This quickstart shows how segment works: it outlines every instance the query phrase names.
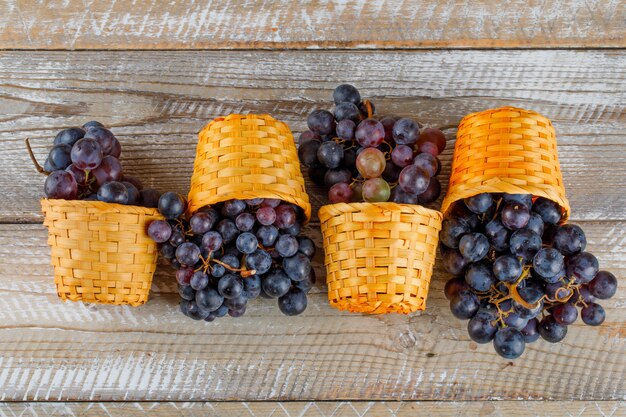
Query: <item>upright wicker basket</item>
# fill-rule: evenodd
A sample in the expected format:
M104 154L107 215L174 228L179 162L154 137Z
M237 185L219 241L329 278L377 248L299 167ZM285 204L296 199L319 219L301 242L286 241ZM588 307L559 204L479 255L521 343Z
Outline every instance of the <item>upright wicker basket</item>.
M234 199L272 198L290 202L302 208L306 222L311 218L311 206L306 191L293 136L288 126L268 115L245 115L233 114L226 117L220 117L213 120L200 132L189 195L189 211L193 212L204 206Z
M51 248L51 256L58 296L65 300L136 306L144 304L147 300L157 259L157 245L147 234L147 226L151 221L162 218L155 209L91 201L43 199L41 203L45 218L44 225L48 227L49 234L48 243Z
M448 189L442 205L442 210L445 214L456 201L482 193L531 194L536 197L544 197L557 203L563 210L562 222L569 216L570 208L565 192L558 156L556 136L555 131L549 119L533 111L510 107L503 107L470 114L463 118L458 129Z
M389 203L340 203L324 206L319 210L325 255L329 303L338 309L372 314L378 314L395 312L405 314L424 309L435 259L442 214L416 205Z

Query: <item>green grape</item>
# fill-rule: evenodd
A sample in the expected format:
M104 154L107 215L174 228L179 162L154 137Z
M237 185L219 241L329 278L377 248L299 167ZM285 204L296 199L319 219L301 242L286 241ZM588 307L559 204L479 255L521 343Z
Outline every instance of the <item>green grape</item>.
M357 169L362 176L367 179L380 177L384 170L386 165L385 155L379 150L375 148L364 148L358 155L356 161Z
M389 200L391 192L389 185L384 179L380 178L371 178L363 183L362 191L363 199L368 202L385 202Z

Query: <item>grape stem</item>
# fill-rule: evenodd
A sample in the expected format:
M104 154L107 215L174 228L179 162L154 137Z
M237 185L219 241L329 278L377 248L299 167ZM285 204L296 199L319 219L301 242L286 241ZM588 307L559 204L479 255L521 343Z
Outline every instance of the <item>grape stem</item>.
M31 160L36 170L40 173L45 175L49 175L48 174L41 166L36 159L29 142L29 138L25 138L25 144Z
M244 267L239 269L233 267L227 264L216 259L211 259L210 257L207 259L201 257L203 264L201 268L204 268L204 272L211 268L211 262L218 264L222 266L232 272L239 272L242 278L246 278L252 275L256 274L256 270L254 269L249 270Z

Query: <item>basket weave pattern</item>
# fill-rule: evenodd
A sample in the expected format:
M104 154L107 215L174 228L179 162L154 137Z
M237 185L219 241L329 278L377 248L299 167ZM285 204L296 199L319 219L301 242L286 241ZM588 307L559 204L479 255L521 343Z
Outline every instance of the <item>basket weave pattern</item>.
M287 125L267 115L242 115L235 114L225 117L217 118L211 122L200 132L189 195L189 211L193 212L204 206L234 199L273 198L293 203L303 208L307 222L311 215L311 207L306 191L293 136Z
M164 218L154 209L92 201L43 199L41 203L45 218L44 225L48 227L49 234L48 243L51 248L51 263L54 268L55 283L59 297L64 300L91 302L120 305L125 304L136 306L143 304L147 301L157 258L157 244L146 234L147 226L150 221Z
M486 192L493 193L530 194L547 198L559 204L564 210L563 220L567 219L570 209L565 193L558 155L555 131L549 119L535 112L512 107L504 107L471 114L463 118L458 129L448 190L441 209L445 214L453 203L462 199Z
M331 305L341 310L377 314L394 312L406 314L424 309L435 258L442 218L441 213L415 205L388 203L339 203L322 207L319 212L325 252L325 262L327 273L328 295Z

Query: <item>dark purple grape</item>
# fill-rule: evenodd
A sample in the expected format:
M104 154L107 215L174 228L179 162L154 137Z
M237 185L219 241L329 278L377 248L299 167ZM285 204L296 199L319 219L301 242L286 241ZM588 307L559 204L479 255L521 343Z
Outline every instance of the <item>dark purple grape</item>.
M296 282L301 281L307 278L310 273L312 267L309 258L305 255L301 253L296 253L294 256L283 259L283 269L290 279Z
M280 199L265 198L261 204L262 207L270 207L275 208L279 206L282 202Z
M72 200L77 198L78 192L78 185L73 175L67 171L57 170L48 175L44 184L44 191L47 198L54 199L61 199Z
M86 123L81 127L85 130L88 130L95 127L103 127L105 126L101 123L97 121L90 121Z
M542 338L547 341L551 343L557 343L561 341L566 337L567 333L567 326L561 324L556 321L553 316L549 315L541 320L538 327L538 331Z
M333 141L329 141L321 144L317 151L317 158L320 163L325 167L330 169L334 169L340 166L344 155L344 151L343 147L339 144Z
M105 183L113 181L120 181L122 178L122 166L118 159L112 156L108 155L104 156L99 166L91 171L95 177L97 181L98 185L102 186Z
M349 84L341 84L334 89L333 94L333 100L336 105L345 102L349 102L358 105L361 101L361 97L359 91L353 86Z
M279 234L278 230L275 226L269 225L264 225L259 227L256 233L257 238L263 247L269 247L273 246L278 238Z
M163 220L155 220L150 223L148 227L148 234L153 241L160 243L167 242L170 238L172 233L172 229L169 223Z
M236 240L236 246L239 251L244 254L250 254L256 251L258 245L258 241L256 237L253 233L248 232L244 232L239 235Z
M392 191L391 197L391 201L401 204L418 204L418 198L416 195L407 193L403 191L401 187L396 186ZM387 164L390 165L392 164Z
M318 159L317 152L321 145L321 142L317 140L311 140L300 145L298 149L298 155L299 159L303 166L308 167L312 167L316 166L320 163Z
M272 298L280 297L286 294L289 290L291 286L291 281L284 271L276 269L269 273L266 277L262 279L262 286L263 292L267 295Z
M238 215L235 220L236 227L243 232L248 232L253 230L256 220L255 215L245 212Z
M200 270L201 271L196 271L192 276L191 280L190 281L190 287L197 291L202 290L208 286L209 282L209 277L204 272Z
M542 244L541 237L534 232L528 229L521 229L513 232L510 239L509 244L511 253L517 257L522 257L525 263L526 263L531 261L536 253L541 249Z
M192 231L196 234L203 234L207 232L212 229L216 221L216 217L208 213L204 212L197 212L189 219L189 223Z
M139 205L150 208L158 208L158 202L160 198L161 194L155 189L151 188L145 188L140 190L140 200Z
M336 133L338 138L348 141L354 140L355 131L356 129L356 125L355 121L349 119L345 119L338 122L336 126Z
M441 242L449 248L455 249L459 247L459 242L462 236L470 232L470 227L465 221L460 218L453 216L451 216L443 220L442 224L442 228L439 236Z
M176 278L179 284L183 286L188 286L190 285L190 281L194 273L195 272L193 268L187 267L182 267L176 271Z
M55 168L47 157L44 163L44 170L47 174L48 173L55 171Z
M511 230L516 230L521 229L526 227L530 219L530 213L527 207L522 204L518 203L507 203L503 208L501 214L501 221L504 226Z
M617 280L615 276L611 273L606 271L599 271L588 285L589 290L591 294L595 297L599 299L608 299L614 296L616 292L617 288Z
M418 195L426 191L429 185L430 179L430 175L423 169L413 164L402 169L398 181L399 186L407 193Z
M425 152L421 149L423 148L425 149L424 145L431 144L435 145L436 149L436 153L434 153L434 148L430 153L436 156L444 151L446 146L446 140L445 136L441 130L434 128L425 128L420 130L420 136L417 143L420 152Z
M554 225L560 221L562 214L561 208L556 203L551 200L541 197L540 197L533 203L532 210L540 215L542 219L545 224Z
M520 331L526 343L532 343L539 339L540 335L538 329L539 321L535 318L531 318L528 322L525 327Z
M329 169L325 174L324 181L326 186L331 187L338 183L350 183L352 180L352 175L349 169Z
M329 135L333 133L335 129L335 120L333 114L328 111L324 110L315 110L310 113L307 119L307 123L309 130L317 134L322 135Z
M413 154L414 154L413 150L410 146L404 145L398 145L392 150L391 155L391 161L399 167L403 168L407 166L412 164L414 159Z
M522 333L517 329L510 327L497 330L493 342L494 348L497 353L504 358L509 359L514 359L520 357L523 353L525 349L525 342Z
M305 311L307 304L307 297L304 291L296 287L294 287L289 289L289 291L278 299L278 304L280 311L284 314L288 316L293 316L298 315Z
M532 206L532 194L511 194L503 193L502 196L503 204L518 203L524 205L529 211Z
M266 206L268 207L263 207L259 208L256 212L256 218L261 225L268 226L273 224L276 220L276 213L273 207Z
M581 317L583 321L586 325L595 326L599 326L605 321L606 315L604 308L600 305L596 303L591 303L581 309Z
M301 224L297 222L291 226L282 230L282 233L296 237L300 234L301 230Z
M442 263L445 270L449 273L456 276L464 273L466 267L469 263L458 250L446 248L443 244L440 248L442 256Z
M587 243L586 237L583 231L579 226L572 224L567 224L559 227L554 234L553 241L555 248L559 250L563 255L568 256L584 251Z
M539 236L543 236L544 230L544 225L543 221L540 216L536 213L531 211L529 220L527 225L526 228L533 231L539 235Z
M244 290L242 296L249 300L255 299L260 295L262 290L261 286L262 282L260 275L253 275L243 279Z
M158 209L161 214L168 219L174 219L180 217L184 213L186 206L186 199L180 195L176 193L172 192L166 192L160 196L158 203Z
M520 314L513 311L507 314L504 318L504 324L509 327L519 330L523 329L527 325L528 319L522 318Z
M140 192L136 187L135 185L127 181L122 181L122 183L126 188L128 192L129 197L128 198L128 203L126 204L133 205L139 205L140 199Z
M270 270L272 263L272 259L270 255L265 251L259 249L246 257L246 267L249 269L255 270L257 275L261 275L265 273Z
M243 284L241 279L237 276L233 274L225 274L218 282L217 290L222 297L230 299L238 297L242 295L243 291Z
M187 301L188 305L186 311L187 309L187 316L195 320L203 320L210 315L209 311L204 309L197 305L197 303L193 300L191 301Z
M394 183L398 181L400 173L403 170L394 163L389 161L385 164L385 168L382 174L382 178L389 183ZM397 189L401 187L396 187L393 189Z
M175 248L185 242L185 236L183 232L177 227L172 227L172 232L171 236L169 240L169 244Z
M195 244L190 242L186 242L179 245L176 250L176 259L183 265L191 267L195 265L199 261L200 257L200 251L199 247Z
M121 145L119 141L115 138L113 140L113 145L112 143L111 149L108 154L109 155L119 159L119 158L121 154Z
M164 244L160 246L159 252L161 256L163 256L166 260L171 261L175 256L175 248L171 245L167 243L164 243Z
M236 226L234 222L230 219L223 219L218 223L216 227L216 231L222 236L223 242L225 244L229 244L235 241L235 240L239 234L239 231Z
M564 283L560 281L557 282L546 284L545 288L545 292L547 297L552 300L564 300L570 297L574 292L569 288L563 287Z
M538 274L543 278L551 278L556 276L564 267L564 258L558 250L551 248L542 248L533 256L533 266L534 272Z
M208 231L203 235L201 244L203 249L205 249L209 251L214 252L220 249L222 245L223 241L222 236L218 232L214 231Z
M382 124L377 120L369 118L364 120L359 123L355 131L355 139L363 148L372 147L378 147L383 141L385 137L385 130Z
M459 293L464 290L469 290L469 287L466 282L464 278L460 277L456 277L447 281L444 288L444 292L446 299L450 300Z
M417 166L428 172L429 176L433 177L439 174L440 168L440 163L438 159L434 156L428 153L421 153L416 156L413 162L413 165Z
M297 221L297 217L296 210L292 207L286 204L282 204L275 208L276 216L275 226L281 229L285 229L290 227Z
M591 281L599 271L599 266L597 258L589 252L581 252L574 255L568 259L566 268L567 276L575 279L576 283L585 284Z
M488 263L484 262L474 263L470 264L465 273L465 281L474 291L483 292L488 291L496 282L495 278L492 272L491 267Z
M196 294L195 290L189 286L178 285L178 292L180 296L183 300L195 300Z
M52 171L57 170L64 170L69 167L72 163L71 156L71 146L64 144L59 144L52 147L49 153L47 160L49 164L48 168L52 168Z
M279 254L281 256L285 258L295 255L298 250L298 243L296 238L292 236L288 235L281 235L276 242L275 247Z
M243 289L241 295L237 296L238 297L226 298L224 300L224 305L225 305L231 310L238 310L245 309L247 305L247 299L244 295L244 291Z
M488 222L485 227L485 234L488 238L490 243L496 251L501 252L505 251L509 249L510 232L501 222L499 217Z
M221 215L234 219L240 214L244 212L247 206L244 200L239 200L233 199L235 200L230 200L225 202L221 210Z
M476 295L472 292L468 290L463 290L454 295L450 300L450 309L454 316L460 319L469 319L473 317L476 313L480 307L480 303Z
M396 144L401 145L414 145L417 141L420 134L419 130L419 126L414 120L406 118L402 118L397 121L394 125L392 131L393 137Z
M506 254L497 258L494 262L493 267L493 271L496 278L501 281L506 282L515 282L519 278L522 273L523 269L522 264L518 258L512 255Z
M398 119L396 119L392 117L387 117L380 120L380 121L384 128L385 132L385 138L384 140L389 143L392 144L394 143L393 136L393 127L397 120Z
M467 208L464 203L459 202L453 205L451 212L452 216L459 218L465 221L468 225L472 231L479 231L479 226L481 226L481 221L478 216Z
M470 233L463 236L462 237L459 242L459 250L464 257L470 262L477 262L484 258L489 253L489 242L486 236L480 233Z
M308 175L312 182L317 185L320 186L324 186L325 184L325 174L327 170L327 168L323 166L319 165L321 166L314 167L310 167L308 170Z
M577 308L573 305L569 303L563 303L559 304L552 309L551 313L557 323L564 325L569 325L574 323L578 317L578 312Z
M87 170L93 170L99 166L103 158L103 153L100 144L94 139L84 138L78 140L71 149L71 161L78 169Z
M468 333L470 337L474 342L482 344L487 343L493 339L498 329L495 312L492 310L480 308L474 317L468 321Z
M311 140L315 140L321 142L321 136L310 131L306 131L300 134L298 142L301 147L304 143L305 143Z
M301 281L295 282L295 287L300 288L303 292L308 293L314 286L316 282L316 277L315 270L313 269L312 268L309 274L305 280Z
M468 209L474 213L478 214L482 214L486 212L490 209L493 204L493 199L490 193L482 193L471 197L465 198L464 202Z
M241 264L238 258L238 254L236 248L232 248L234 253L228 253L226 254L220 259L222 263L227 265L233 270L240 268Z
M346 102L341 103L337 104L334 110L334 116L336 121L339 122L346 120L349 120L354 122L358 122L360 118L360 112L358 108L354 103Z
M298 236L297 239L299 247L297 250L307 256L310 260L313 258L316 252L316 247L313 241L309 238L305 236Z
M58 145L63 144L67 145L71 148L77 141L85 136L85 130L81 128L77 127L71 127L73 128L68 128L61 131L55 136L53 143L54 145Z
M98 200L104 202L122 204L127 204L129 200L129 194L127 188L120 182L113 181L104 184L98 189L97 194Z

